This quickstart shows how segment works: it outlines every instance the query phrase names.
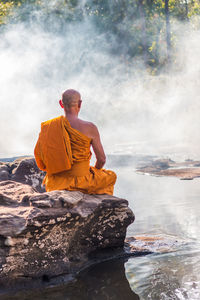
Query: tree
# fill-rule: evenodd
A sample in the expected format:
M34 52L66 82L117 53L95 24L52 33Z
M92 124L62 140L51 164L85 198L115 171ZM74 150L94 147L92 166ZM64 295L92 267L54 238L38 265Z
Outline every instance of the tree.
M166 25L166 36L167 50L167 54L168 64L171 60L171 32L170 25L169 8L169 0L165 0L165 9Z
M172 24L177 20L180 22L191 22L197 27L199 23L200 7L200 0L108 0L89 0L85 1L79 0L10 0L6 1L0 1L0 26L10 22L14 23L21 22L25 22L27 26L37 24L47 31L53 31L61 34L65 31L69 23L81 22L85 18L92 22L98 34L104 33L108 40L112 39L113 43L106 49L112 54L125 59L123 61L131 65L136 57L142 57L148 69L154 73L158 72L164 65L173 61L173 55L176 46L175 42L177 34Z
M142 42L143 54L145 65L147 62L147 41L146 24L146 16L144 6L144 0L140 0L138 1L140 16L141 23L142 35Z

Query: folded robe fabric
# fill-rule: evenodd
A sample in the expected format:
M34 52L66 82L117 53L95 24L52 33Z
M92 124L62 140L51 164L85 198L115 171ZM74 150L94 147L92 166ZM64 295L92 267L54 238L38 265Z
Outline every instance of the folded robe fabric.
M90 152L91 139L79 131L71 127L70 123L64 116L60 116L51 120L41 123L41 130L34 152L37 165L42 170L47 172L43 182L45 185L47 191L67 189L65 190L76 190L91 194L113 194L113 190L116 179L116 175L112 170L99 169L90 166L91 150Z
M36 162L39 168L48 173L49 175L61 172L67 170L71 169L72 161L72 154L70 141L69 136L67 132L64 127L64 117L60 117L41 123L41 130L37 144L34 151Z

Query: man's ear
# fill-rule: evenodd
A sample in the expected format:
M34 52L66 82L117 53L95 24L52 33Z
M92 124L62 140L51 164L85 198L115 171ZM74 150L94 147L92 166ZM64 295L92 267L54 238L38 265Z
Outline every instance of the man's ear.
M78 104L78 108L81 108L82 100L79 100Z
M59 103L62 108L64 108L62 100L59 100Z

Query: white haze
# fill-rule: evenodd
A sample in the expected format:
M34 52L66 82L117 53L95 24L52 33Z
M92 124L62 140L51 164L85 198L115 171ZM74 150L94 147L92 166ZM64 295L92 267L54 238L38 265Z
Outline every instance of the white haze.
M133 59L133 64L131 68L126 65L120 57L109 54L110 43L116 43L114 37L109 40L102 34L97 33L89 20L85 20L80 24L71 24L62 36L51 33L44 32L39 25L29 28L25 25L21 24L10 26L0 37L0 124L1 128L0 141L0 157L7 157L15 155L33 154L33 148L38 136L41 122L62 114L58 101L63 90L70 88L78 89L82 95L83 103L81 117L97 124L101 133L103 143L107 153L129 153L160 154L167 155L173 152L185 153L185 157L198 156L198 150L200 143L199 127L200 111L200 65L199 61L200 45L200 31L193 31L183 26L179 26L180 39L177 54L177 67L162 75L152 76L146 73L142 63L139 59Z

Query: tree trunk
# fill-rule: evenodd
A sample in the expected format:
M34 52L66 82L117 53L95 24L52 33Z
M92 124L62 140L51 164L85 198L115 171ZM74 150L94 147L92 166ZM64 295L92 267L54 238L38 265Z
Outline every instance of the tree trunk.
M185 10L186 20L190 19L188 17L188 4L187 0L185 0Z
M142 44L141 42L143 50L144 63L146 64L147 62L147 42L146 25L146 21L145 14L144 5L143 1L145 0L140 0L138 1L139 7L139 12L141 21L142 35Z
M171 59L171 33L170 26L169 9L169 0L165 0L165 8L166 24L166 35L167 51L167 57L169 63Z

